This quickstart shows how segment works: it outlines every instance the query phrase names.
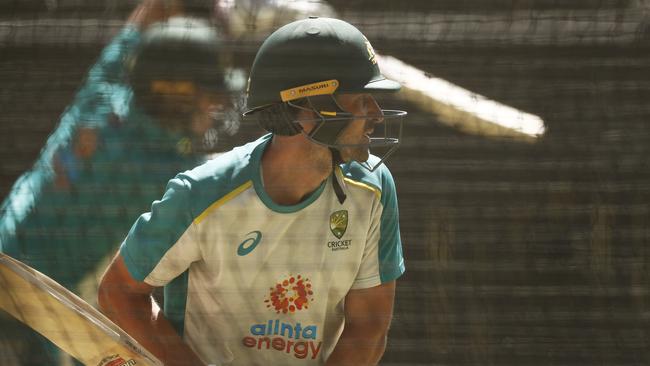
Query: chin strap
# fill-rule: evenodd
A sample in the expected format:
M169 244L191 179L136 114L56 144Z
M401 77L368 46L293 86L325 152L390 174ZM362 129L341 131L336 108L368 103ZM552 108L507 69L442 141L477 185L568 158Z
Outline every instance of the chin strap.
M344 203L347 197L344 190L345 184L343 178L342 173L339 166L343 161L339 151L331 147L330 149L332 156L332 168L334 179L332 180L333 188L338 199L341 205Z

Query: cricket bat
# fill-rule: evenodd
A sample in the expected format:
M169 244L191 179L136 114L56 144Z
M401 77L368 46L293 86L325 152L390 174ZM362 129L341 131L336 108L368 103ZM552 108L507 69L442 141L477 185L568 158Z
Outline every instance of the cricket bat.
M158 359L145 349L135 340L100 312L71 292L50 278L10 256L0 253L0 307L16 318L47 338L64 351L86 365L103 366L164 365Z
M514 139L521 142L534 142L546 133L546 128L543 120L538 116L518 110L512 107L490 99L470 91L443 79L435 77L404 62L394 57L381 55L377 55L382 73L387 77L400 83L403 87L401 92L396 96L415 104L424 111L436 116L438 122L452 127L465 133L489 137L505 137Z

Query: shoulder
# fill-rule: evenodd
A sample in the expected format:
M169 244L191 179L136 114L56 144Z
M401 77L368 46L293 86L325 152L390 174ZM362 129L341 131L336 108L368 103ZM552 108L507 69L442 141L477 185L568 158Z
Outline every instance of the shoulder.
M366 186L370 189L374 190L380 196L383 202L387 196L394 194L395 190L395 184L391 173L388 167L383 163L372 172L365 168L360 164L355 161L341 165L341 169L346 181L353 184L357 183ZM371 154L368 162L372 165L379 162L379 158Z
M177 175L175 180L180 180L189 194L192 204L192 211L198 215L213 203L234 191L239 190L248 185L252 186L252 180L255 169L259 169L258 156L268 140L266 136L257 140L236 148L220 155L191 170L186 171Z
M210 184L213 182L220 182L237 181L240 179L250 178L251 169L251 165L255 163L256 153L258 148L262 148L268 140L266 136L257 140L235 148L227 152L223 153L191 170L181 173L184 175L199 188L206 184Z

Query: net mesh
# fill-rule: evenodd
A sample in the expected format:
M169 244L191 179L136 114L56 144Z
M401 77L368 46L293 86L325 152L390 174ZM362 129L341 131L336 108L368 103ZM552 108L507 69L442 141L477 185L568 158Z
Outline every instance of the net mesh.
M467 133L462 118L451 124L424 106L420 100L382 99L384 108L409 110L402 145L388 162L397 184L401 229L407 272L398 282L395 312L382 365L545 365L650 364L648 348L650 231L650 134L647 122L650 116L650 2L641 0L523 1L489 0L435 1L333 0L329 3L340 17L358 26L381 54L394 56L426 73L503 104L542 117L547 131L541 137L524 140L511 136L486 136L479 128ZM8 198L17 179L40 161L48 136L56 130L66 106L70 104L103 47L117 34L135 3L96 1L4 1L0 7L0 197ZM92 225L82 223L92 209L84 201L56 207L54 215L63 214L70 223L62 233L34 223L24 235L38 237L110 238L114 245L133 222L163 190L165 179L158 183L134 181L124 185L124 205L93 213ZM221 152L260 135L258 127L242 124L234 135L222 135L208 152ZM260 40L240 38L230 43L233 65L247 70ZM0 358L12 361L19 342L6 327L0 331ZM86 261L98 267L102 258L79 258L64 252L57 262ZM77 187L81 195L97 186ZM110 219L120 216L120 230ZM101 176L101 163L94 170Z

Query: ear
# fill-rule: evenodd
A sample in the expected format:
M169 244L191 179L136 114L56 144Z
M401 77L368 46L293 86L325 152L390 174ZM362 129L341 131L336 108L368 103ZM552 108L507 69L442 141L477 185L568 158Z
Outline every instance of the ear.
M311 132L312 129L315 128L318 122L314 121L318 117L314 111L305 109L300 109L299 113L296 115L296 119L299 123L303 130L307 133Z

